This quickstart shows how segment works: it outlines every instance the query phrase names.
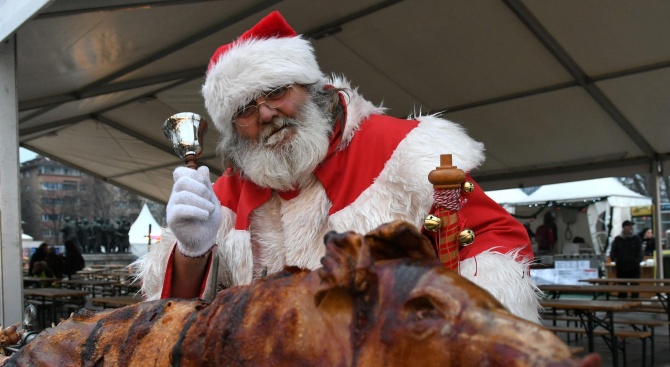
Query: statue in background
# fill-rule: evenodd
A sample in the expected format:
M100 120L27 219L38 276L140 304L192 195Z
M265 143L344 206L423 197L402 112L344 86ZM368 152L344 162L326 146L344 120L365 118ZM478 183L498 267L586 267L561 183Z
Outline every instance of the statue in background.
M77 236L82 253L94 253L94 246L90 240L92 234L91 231L91 226L90 226L87 218L83 218L83 219L77 222Z
M79 243L77 236L77 225L74 219L67 215L64 219L64 223L60 230L61 234L61 242L63 243L67 241L71 241L78 245Z
M105 219L105 223L103 227L106 239L106 242L104 247L105 253L109 253L113 252L116 247L116 227L113 222L109 219Z
M102 218L96 217L94 222L91 227L93 234L94 239L93 252L98 253L102 252L101 248L106 247L106 236L104 230L104 223Z
M119 239L119 252L126 253L130 252L129 232L130 230L131 224L129 221L124 219L119 229L120 236Z

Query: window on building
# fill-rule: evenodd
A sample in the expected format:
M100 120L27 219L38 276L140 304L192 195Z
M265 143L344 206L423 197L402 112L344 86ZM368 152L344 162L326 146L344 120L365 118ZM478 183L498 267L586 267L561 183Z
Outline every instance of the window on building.
M78 182L74 181L64 181L62 184L63 190L66 191L76 191L78 188Z
M77 197L71 196L67 196L63 198L63 204L66 205L77 205L79 200L78 199Z
M56 235L56 231L51 229L44 229L42 233L43 237L55 237Z
M59 218L58 214L51 214L43 213L41 216L42 221L57 221Z
M79 190L83 192L87 191L87 185L85 184L80 184L79 189Z
M44 206L59 206L64 204L64 202L63 198L41 198L41 205Z
M49 166L43 166L38 169L39 174L46 175L54 175L73 176L77 176L77 177L81 176L81 172L77 170L65 167Z
M42 190L49 191L59 190L63 190L63 185L62 183L52 182L42 182L41 184Z

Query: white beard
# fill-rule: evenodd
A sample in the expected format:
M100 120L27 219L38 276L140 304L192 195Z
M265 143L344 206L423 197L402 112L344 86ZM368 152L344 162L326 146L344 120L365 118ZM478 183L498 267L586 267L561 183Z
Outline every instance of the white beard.
M277 117L270 123L263 127L256 141L251 141L241 138L232 140L229 148L220 147L222 151L227 152L235 165L240 168L241 174L261 187L267 187L277 190L289 190L302 187L310 181L314 170L327 154L329 143L329 136L332 130L331 120L310 97L305 103L295 118ZM293 137L285 137L293 131ZM274 132L283 127L282 131Z

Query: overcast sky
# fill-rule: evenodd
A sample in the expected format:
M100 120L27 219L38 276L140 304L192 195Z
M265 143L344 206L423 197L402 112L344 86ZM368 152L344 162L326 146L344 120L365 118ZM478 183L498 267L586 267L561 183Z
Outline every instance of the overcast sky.
M19 153L20 157L19 158L21 163L35 158L37 154L27 149L20 147L19 149Z

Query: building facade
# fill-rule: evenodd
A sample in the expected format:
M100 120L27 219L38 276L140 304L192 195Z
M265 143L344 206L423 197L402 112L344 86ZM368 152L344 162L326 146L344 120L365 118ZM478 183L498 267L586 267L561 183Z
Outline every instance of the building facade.
M35 159L22 163L20 168L21 210L23 226L23 233L30 235L36 240L45 242L51 245L63 244L62 230L68 222L80 224L104 221L114 224L126 221L133 223L145 202L149 205L158 221L164 220L164 206L150 201L135 194L109 184L70 167L38 155Z

